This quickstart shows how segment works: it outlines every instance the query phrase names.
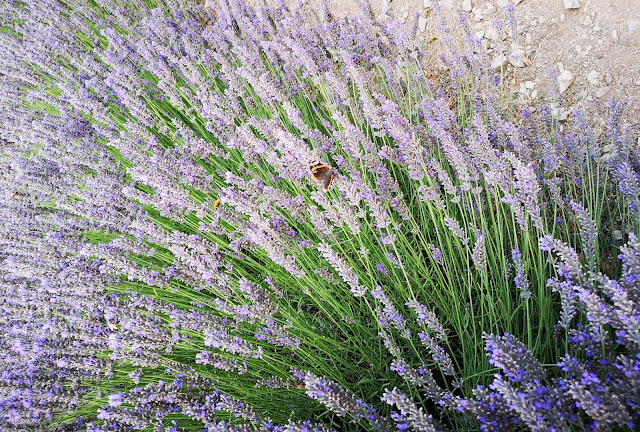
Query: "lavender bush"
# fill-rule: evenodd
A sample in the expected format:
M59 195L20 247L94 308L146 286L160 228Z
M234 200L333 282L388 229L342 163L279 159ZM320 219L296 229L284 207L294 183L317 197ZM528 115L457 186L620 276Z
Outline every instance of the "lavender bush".
M415 37L417 16L408 28L392 19L379 23L365 4L361 16L336 19L326 7L321 11L222 0L212 8L182 1L94 0L11 0L0 3L0 75L2 216L0 258L1 295L0 428L7 431L207 430L211 431L446 430L523 430L546 431L636 429L640 402L640 171L638 140L631 127L620 122L625 102L611 101L606 123L575 110L569 123L560 123L550 105L526 109L515 107L504 79L508 71L492 72L479 42L470 36L466 22L441 24L437 45L421 45ZM509 8L497 28L515 38L518 26ZM440 68L424 60L441 48ZM558 106L562 98L553 92L549 99Z

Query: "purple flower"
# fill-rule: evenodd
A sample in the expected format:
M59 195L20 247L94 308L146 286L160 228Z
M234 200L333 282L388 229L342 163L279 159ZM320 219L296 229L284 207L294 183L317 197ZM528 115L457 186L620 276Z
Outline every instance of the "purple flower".
M516 273L514 281L516 285L516 287L520 290L520 294L523 299L529 299L531 296L530 286L529 281L525 272L524 264L522 258L522 254L519 249L512 249L512 259L515 267Z
M406 320L400 313L386 294L381 286L377 284L376 288L370 291L371 296L378 300L383 305L383 309L376 309L378 320L382 328L386 328L393 327L401 333L402 337L407 338L410 336L410 331L406 326Z
M487 342L486 347L486 351L489 358L489 363L496 367L500 368L510 381L525 383L531 383L542 380L546 375L539 363L528 349L513 336L509 334L506 334L501 338L489 335L485 336Z
M325 405L329 409L340 416L349 416L355 421L366 421L372 430L389 431L389 426L387 420L379 415L374 407L355 397L347 391L334 382L326 378L318 377L310 372L300 373L304 380L307 395L313 399L317 400Z
M114 408L119 406L124 402L123 395L122 393L117 393L109 395L109 406L113 407Z
M376 263L376 269L381 273L385 275L387 275L389 274L387 270L384 265L385 264L380 263Z
M356 297L364 296L366 292L366 288L361 285L358 277L352 268L348 265L346 261L342 258L327 244L323 242L318 248L318 249L322 254L325 259L329 262L342 278L351 288L351 290Z
M396 415L394 420L398 421L407 422L413 429L428 432L435 432L443 429L442 425L430 415L425 414L423 409L415 405L408 396L395 387L392 391L386 390L381 399L388 404L393 406L397 406L400 411L402 418Z

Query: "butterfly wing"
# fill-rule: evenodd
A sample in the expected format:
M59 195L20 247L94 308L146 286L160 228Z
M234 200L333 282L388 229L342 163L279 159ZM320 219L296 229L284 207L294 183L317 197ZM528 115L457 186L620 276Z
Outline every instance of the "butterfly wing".
M334 178L334 172L333 170L329 170L325 175L325 177L323 187L323 192L326 192L331 185Z
M322 181L323 178L325 174L329 169L326 165L322 164L318 164L311 167L311 175L314 180L318 182Z
M323 164L318 164L311 167L311 175L314 181L323 183L323 192L326 192L332 183L335 175L334 170Z

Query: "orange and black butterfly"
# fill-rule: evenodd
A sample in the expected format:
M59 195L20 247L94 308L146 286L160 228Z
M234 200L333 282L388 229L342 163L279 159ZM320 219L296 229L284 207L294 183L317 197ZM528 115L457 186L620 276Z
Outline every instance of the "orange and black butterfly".
M312 178L317 182L323 183L323 192L326 192L331 185L335 176L335 173L333 169L321 163L317 163L310 166L311 174Z

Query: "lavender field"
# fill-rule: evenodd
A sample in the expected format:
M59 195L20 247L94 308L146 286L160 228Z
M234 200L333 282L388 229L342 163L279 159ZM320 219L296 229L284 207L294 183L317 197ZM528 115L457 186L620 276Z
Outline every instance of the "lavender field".
M637 130L624 115L625 101L612 100L595 115L570 108L556 88L539 107L518 107L507 84L510 66L495 70L465 20L440 23L437 43L444 53L437 66L424 61L426 52L437 48L416 38L417 23L377 22L366 3L359 16L338 19L328 10L245 4L242 0L222 0L210 9L186 0L4 0L0 1L0 173L0 431L585 431L634 430L640 427L640 150ZM508 44L517 34L517 21L510 7L494 24ZM561 123L557 111L564 103L571 114Z

